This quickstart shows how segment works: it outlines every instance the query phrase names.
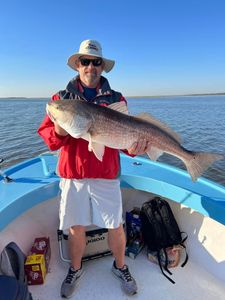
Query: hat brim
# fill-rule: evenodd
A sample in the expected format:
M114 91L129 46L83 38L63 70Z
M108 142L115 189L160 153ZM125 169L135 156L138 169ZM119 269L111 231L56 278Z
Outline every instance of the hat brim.
M79 57L83 56L84 55L88 55L87 53L81 54L83 53L76 53L69 57L67 64L73 69L77 71L78 71L76 67L76 63L75 63ZM103 70L107 73L111 71L114 66L115 62L115 61L107 59L97 55L94 55L94 56L102 58L102 59L104 62L104 66Z

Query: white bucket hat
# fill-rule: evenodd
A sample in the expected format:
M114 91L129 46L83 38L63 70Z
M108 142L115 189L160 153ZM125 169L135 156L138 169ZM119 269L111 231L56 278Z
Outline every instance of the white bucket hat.
M95 40L84 40L80 45L79 52L74 54L73 55L69 57L67 64L73 69L77 71L76 65L75 63L78 58L84 55L87 55L99 57L103 59L104 63L104 70L105 72L109 72L113 67L115 63L115 61L104 58L102 54L102 49L100 43Z

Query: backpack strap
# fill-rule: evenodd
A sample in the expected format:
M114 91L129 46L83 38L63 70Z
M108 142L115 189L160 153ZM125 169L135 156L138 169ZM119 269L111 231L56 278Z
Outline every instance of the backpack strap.
M180 245L184 248L186 256L185 255L185 260L184 261L181 265L181 267L184 267L186 264L189 258L186 250L186 246L185 245L181 243Z
M162 273L171 283L175 284L175 281L173 280L166 274L165 273L162 266L160 254L160 251L157 251L157 256L159 265ZM172 274L173 273L169 272L170 273Z
M164 252L165 259L165 263L164 268L167 272L168 273L171 275L172 275L172 273L168 268L168 257L167 252L165 248L160 249Z
M182 230L181 235L184 234L185 235L181 242L182 243L183 243L187 240L188 236L189 235L185 232L183 231Z
M186 245L185 247L184 243L187 239L188 238L188 234L185 232L181 232L181 234L185 234L185 236L182 240L180 244L184 249L185 250L185 254L186 254L184 262L181 264L181 267L184 267L186 264L189 258L186 250Z

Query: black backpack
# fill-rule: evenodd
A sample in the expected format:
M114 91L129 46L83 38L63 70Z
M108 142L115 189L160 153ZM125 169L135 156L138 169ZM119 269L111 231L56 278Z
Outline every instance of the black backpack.
M32 300L32 297L28 289L24 269L24 264L26 257L25 255L15 242L11 242L2 250L0 257L0 300Z
M187 233L183 239L182 236L183 232L181 232L176 221L172 211L167 201L158 197L156 197L144 203L142 206L140 215L142 224L142 229L144 241L147 246L147 251L155 252L157 257L158 263L163 274L170 282L175 283L173 280L164 273L163 268L168 274L173 275L168 269L168 258L166 249L175 245L181 245L185 250L186 256L185 261L181 264L181 268L187 263L188 257L184 243L187 238ZM162 250L165 258L165 264L162 263Z

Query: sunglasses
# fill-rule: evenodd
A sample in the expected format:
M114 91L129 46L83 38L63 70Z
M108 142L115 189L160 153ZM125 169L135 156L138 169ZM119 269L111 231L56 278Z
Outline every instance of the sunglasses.
M82 66L89 66L89 65L91 62L93 66L97 67L102 65L103 60L100 58L92 59L84 58L80 58L79 60Z

